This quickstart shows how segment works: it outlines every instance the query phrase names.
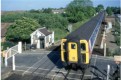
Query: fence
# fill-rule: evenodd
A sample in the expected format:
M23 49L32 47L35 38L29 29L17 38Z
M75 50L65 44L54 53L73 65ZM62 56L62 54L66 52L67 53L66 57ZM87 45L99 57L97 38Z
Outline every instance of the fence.
M5 63L5 65L7 68L8 62L6 61L14 55L18 53L22 53L22 42L18 42L18 44L2 52L5 52L3 53L3 57L5 57L5 61L4 59Z

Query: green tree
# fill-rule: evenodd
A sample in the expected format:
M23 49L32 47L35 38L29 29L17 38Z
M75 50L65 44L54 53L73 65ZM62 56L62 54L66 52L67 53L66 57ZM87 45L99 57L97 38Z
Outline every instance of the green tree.
M113 13L111 7L107 7L106 10L106 12L109 14L107 15L112 15Z
M68 6L72 5L73 6L84 6L82 7L87 6L93 6L92 1L90 0L73 0Z
M94 7L92 5L92 1L90 0L74 0L69 4L67 5L66 10L66 15L68 19L69 22L74 23L79 21L83 21L84 19L89 18L94 15L95 11Z
M40 25L44 26L51 29L53 28L66 29L66 28L68 24L68 23L67 19L59 15L51 14L44 14L40 15L40 16L38 20Z
M35 13L41 13L43 11L39 10L32 9L28 12Z
M44 10L43 8L43 13L52 13L52 9L50 8L45 8Z
M19 41L24 41L30 38L30 34L39 27L39 25L37 21L33 19L24 17L21 19L17 20L7 29L6 38L8 40L17 41L21 40Z
M104 10L104 6L101 4L96 7L96 12L101 12L99 11Z

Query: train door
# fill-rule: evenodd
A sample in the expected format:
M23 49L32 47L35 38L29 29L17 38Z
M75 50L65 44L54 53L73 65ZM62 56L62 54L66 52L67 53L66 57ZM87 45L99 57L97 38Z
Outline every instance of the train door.
M78 54L77 47L77 43L71 42L69 42L68 45L68 55L69 59L68 57L70 63L71 62L77 63L78 59Z
M67 40L66 39L62 39L61 42L61 61L63 61L64 63L65 59L65 55L67 55L66 52L65 47L66 47L65 43Z
M81 46L80 50L81 49L80 51L82 52L80 52L82 56L81 57L82 62L86 64L90 63L89 62L89 51L88 42L85 40L80 40L80 46L81 44L80 48Z

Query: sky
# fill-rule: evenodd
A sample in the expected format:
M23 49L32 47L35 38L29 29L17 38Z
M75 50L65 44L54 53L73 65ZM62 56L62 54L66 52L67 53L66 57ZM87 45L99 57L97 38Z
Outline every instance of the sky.
M70 3L70 2L74 0L1 0L1 10L3 11L7 11L22 10L28 10L35 9L50 8L48 7L52 8L55 8L66 7L66 5ZM120 6L120 0L91 0L93 1L93 5L96 6L100 4L103 4L105 8L108 6Z

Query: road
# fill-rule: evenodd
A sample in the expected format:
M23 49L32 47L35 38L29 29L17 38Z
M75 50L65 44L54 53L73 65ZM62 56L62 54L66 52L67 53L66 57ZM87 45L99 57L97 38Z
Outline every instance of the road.
M47 51L47 52L34 53L28 54L18 54L15 56L16 60L15 59L16 64L16 68L15 73L17 73L23 75L30 75L29 79L30 77L34 77L31 75L36 75L41 76L39 75L46 77L46 78L50 78L54 80L60 80L64 79L68 71L64 68L60 59L60 54L57 52L56 51L52 52ZM115 71L116 65L112 58L105 58L101 56L93 55L92 57L90 66L86 71L84 75L84 79L88 80L91 79L98 78L97 80L100 78L106 78L107 65L109 64L111 67L111 71L110 75L111 74ZM66 78L70 80L80 80L80 79L82 76L83 75L82 70L74 71L76 70L71 70L69 74ZM12 62L10 61L13 59L9 59L8 62L9 64L7 65L12 66ZM19 79L18 78L16 79L21 80L23 79ZM29 80L31 80L30 78Z

